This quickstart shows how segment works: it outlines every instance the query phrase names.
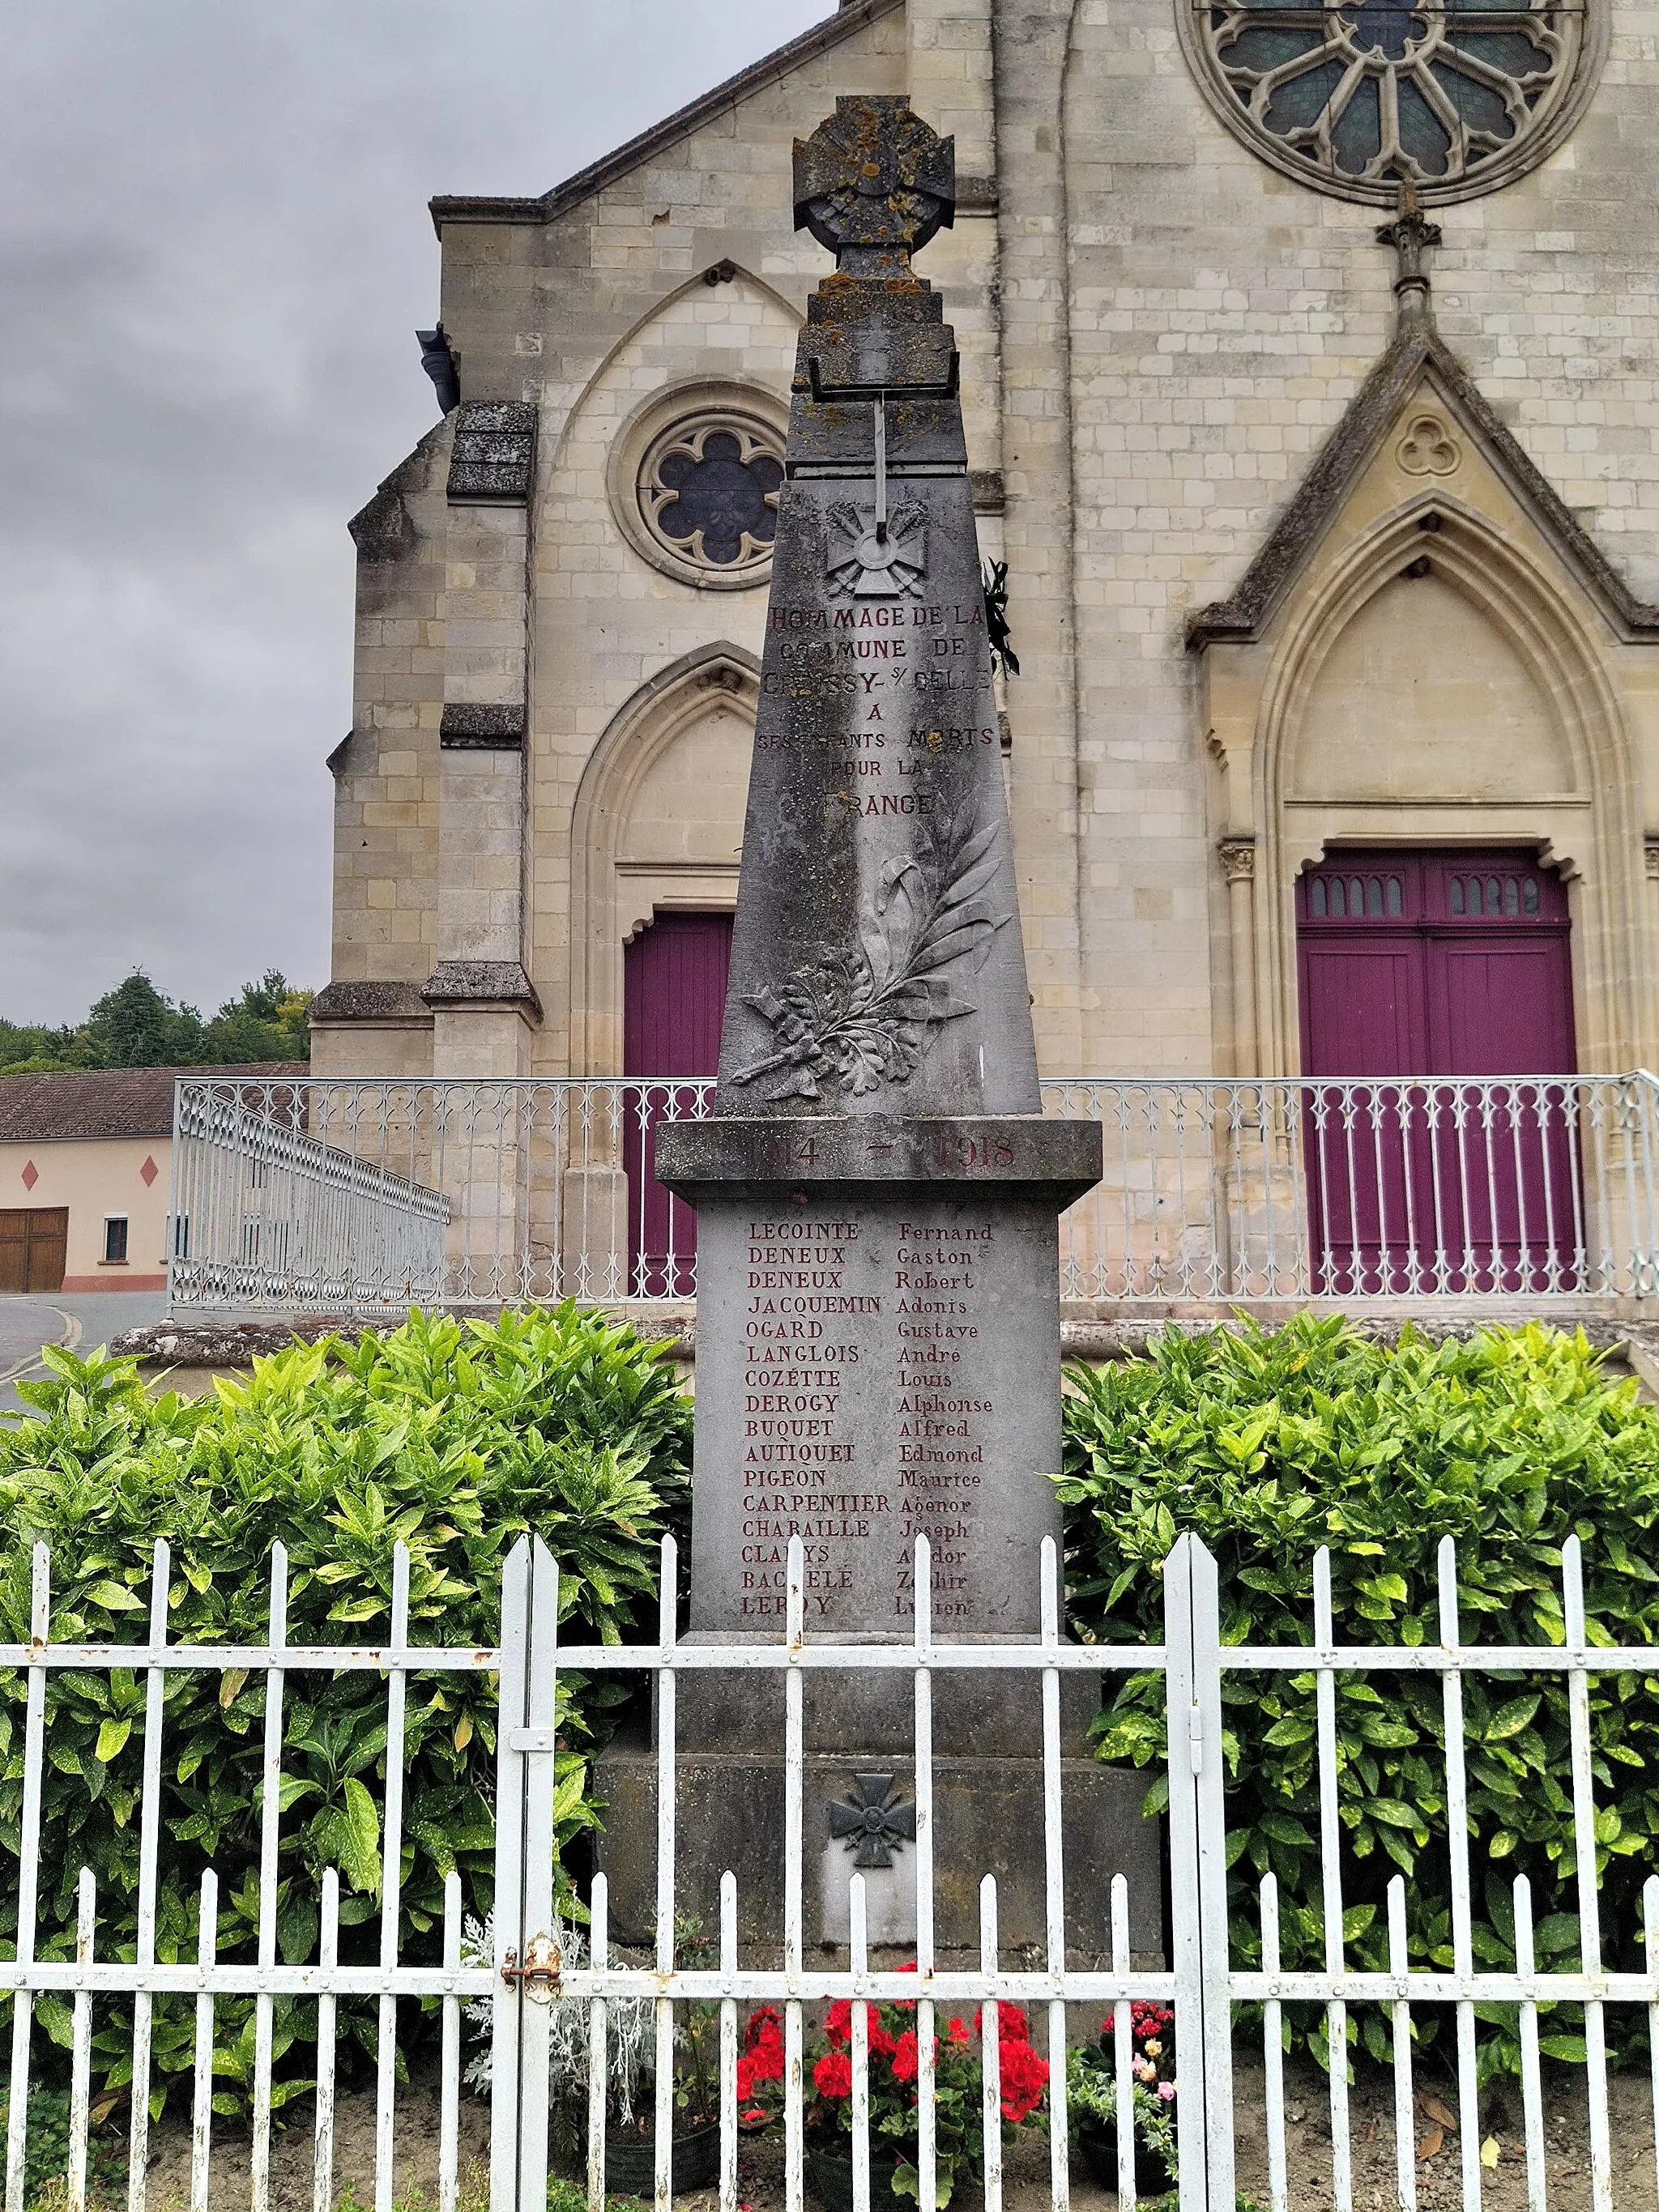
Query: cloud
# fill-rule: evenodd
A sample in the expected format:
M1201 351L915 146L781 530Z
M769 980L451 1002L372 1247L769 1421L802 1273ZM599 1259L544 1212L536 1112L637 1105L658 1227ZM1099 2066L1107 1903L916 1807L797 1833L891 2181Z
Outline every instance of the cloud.
M211 1007L268 964L316 984L327 976L331 785L323 763L349 721L352 555L343 523L434 419L412 333L435 312L438 257L424 204L435 191L539 192L829 11L828 0L617 0L585 10L566 1L303 0L273 11L244 0L81 0L76 7L10 11L0 112L0 297L5 301L0 500L0 1015L64 1021L137 963L167 991Z

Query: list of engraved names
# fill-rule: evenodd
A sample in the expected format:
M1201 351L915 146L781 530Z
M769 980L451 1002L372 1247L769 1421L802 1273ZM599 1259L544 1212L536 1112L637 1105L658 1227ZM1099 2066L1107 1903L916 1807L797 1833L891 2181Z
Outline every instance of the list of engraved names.
M928 1219L872 1208L861 1220L813 1211L749 1217L744 1332L743 1502L740 1614L748 1625L780 1618L784 1612L788 1540L803 1540L807 1620L833 1619L846 1610L911 1618L914 1539L926 1533L933 1546L933 1617L945 1621L965 1617L993 1401L975 1388L975 1350L986 1325L982 1289L994 1232L987 1218Z

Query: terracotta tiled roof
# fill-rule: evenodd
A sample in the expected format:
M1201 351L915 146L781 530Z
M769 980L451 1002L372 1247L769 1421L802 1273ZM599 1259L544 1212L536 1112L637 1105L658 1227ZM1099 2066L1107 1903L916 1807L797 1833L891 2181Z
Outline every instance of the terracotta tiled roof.
M172 1135L175 1076L231 1075L257 1079L283 1077L303 1081L310 1071L305 1063L276 1061L231 1069L152 1067L31 1073L0 1077L0 1142L34 1143L57 1139L151 1136Z

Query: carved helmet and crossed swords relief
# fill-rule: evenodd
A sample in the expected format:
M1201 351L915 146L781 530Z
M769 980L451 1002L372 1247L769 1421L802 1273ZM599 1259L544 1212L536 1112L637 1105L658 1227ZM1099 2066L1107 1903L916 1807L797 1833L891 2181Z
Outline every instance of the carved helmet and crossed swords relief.
M902 502L888 515L884 500L864 508L848 501L830 507L826 519L835 532L826 550L826 573L835 590L854 600L916 596L927 570L927 512L914 502Z

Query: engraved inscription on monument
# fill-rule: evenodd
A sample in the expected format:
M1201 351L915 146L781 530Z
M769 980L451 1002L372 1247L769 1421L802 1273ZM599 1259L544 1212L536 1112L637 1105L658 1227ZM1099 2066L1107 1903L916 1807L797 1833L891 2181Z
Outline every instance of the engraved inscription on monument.
M935 1618L966 1617L965 1593L981 1531L980 1496L997 1407L982 1383L981 1335L993 1325L981 1283L998 1231L989 1216L965 1212L963 1218L878 1220L871 1237L856 1219L750 1217L744 1434L744 1504L740 1619L750 1621L781 1614L789 1538L804 1540L808 1616L840 1624L885 1611L890 1620L914 1616L913 1557L918 1534L933 1540ZM886 1416L880 1426L853 1412L852 1393Z
M1055 1212L1066 1194L1086 1185L1096 1133L1086 1127L987 1117L936 1121L842 1116L835 1120L715 1120L692 1133L700 1157L697 1478L691 1564L694 1626L762 1629L783 1617L789 1538L803 1540L808 1626L830 1633L889 1633L914 1617L914 1539L926 1533L933 1545L934 1619L978 1632L1024 1632L1036 1620L1032 1543L1055 1522L1050 1474L1060 1468Z

